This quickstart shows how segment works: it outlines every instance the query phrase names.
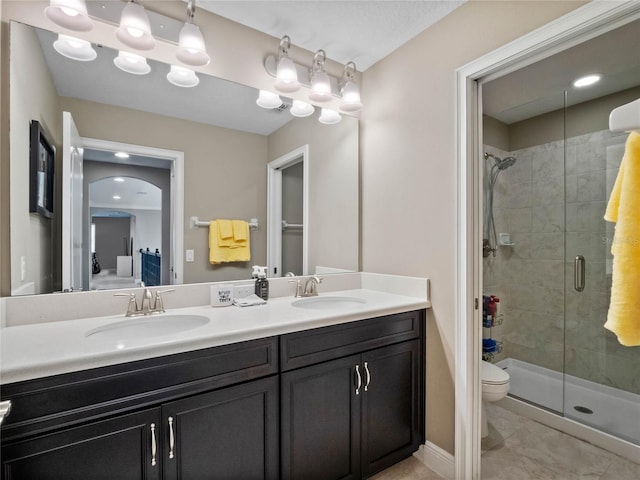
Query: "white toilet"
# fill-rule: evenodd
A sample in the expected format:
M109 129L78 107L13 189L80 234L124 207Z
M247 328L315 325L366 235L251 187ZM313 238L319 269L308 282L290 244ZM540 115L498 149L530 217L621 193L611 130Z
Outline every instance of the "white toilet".
M505 397L509 390L509 384L510 376L506 371L495 365L483 360L481 364L482 403L481 421L482 419L481 434L484 439L488 434L488 423L485 408L485 401L497 401Z

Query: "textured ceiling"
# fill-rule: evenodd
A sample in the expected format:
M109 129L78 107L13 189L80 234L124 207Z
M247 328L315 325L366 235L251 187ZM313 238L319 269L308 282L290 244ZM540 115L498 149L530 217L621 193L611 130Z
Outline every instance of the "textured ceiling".
M451 0L428 0L416 1L394 0L363 0L341 1L322 0L308 1L225 1L198 0L197 6L244 25L279 38L288 34L293 44L313 52L323 48L329 58L343 64L353 60L360 71L364 71L418 34L466 2Z

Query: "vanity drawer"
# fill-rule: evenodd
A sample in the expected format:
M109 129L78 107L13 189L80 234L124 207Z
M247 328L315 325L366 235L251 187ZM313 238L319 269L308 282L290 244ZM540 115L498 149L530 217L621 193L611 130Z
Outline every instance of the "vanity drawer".
M76 372L11 384L2 386L2 400L11 400L11 411L2 424L2 441L17 438L114 414L128 411L274 374L278 373L278 341L277 336L245 342Z
M392 344L414 339L420 338L424 315L424 311L413 311L364 320L288 334L280 337L280 359L281 371L286 371Z

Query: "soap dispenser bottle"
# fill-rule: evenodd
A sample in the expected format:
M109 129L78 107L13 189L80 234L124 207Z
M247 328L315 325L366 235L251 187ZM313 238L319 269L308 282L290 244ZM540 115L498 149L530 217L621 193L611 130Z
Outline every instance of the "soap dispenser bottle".
M269 284L267 278L266 269L267 267L254 267L254 273L257 268L257 278L255 282L255 294L264 300L268 300L269 292Z

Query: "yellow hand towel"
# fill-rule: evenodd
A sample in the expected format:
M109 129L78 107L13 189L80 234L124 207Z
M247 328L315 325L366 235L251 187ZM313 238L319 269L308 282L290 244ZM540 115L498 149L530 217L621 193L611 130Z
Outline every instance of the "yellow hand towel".
M613 260L611 299L605 327L616 334L621 345L629 346L640 346L640 176L640 134L632 132L627 139L624 156L609 201L604 218L608 221L617 223L611 249Z
M248 239L249 235L249 227L248 222L240 220L232 220L233 237L236 242L244 242Z
M216 264L234 262L243 262L250 261L251 257L250 252L250 242L248 237L244 242L234 242L232 238L224 241L230 244L226 246L220 245L218 221L211 221L209 229L210 264Z
M216 220L218 228L218 235L221 240L232 238L233 236L232 224L230 220L220 219Z

